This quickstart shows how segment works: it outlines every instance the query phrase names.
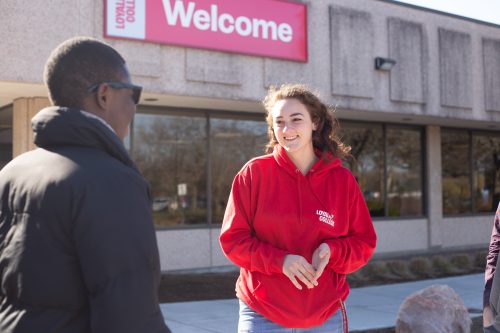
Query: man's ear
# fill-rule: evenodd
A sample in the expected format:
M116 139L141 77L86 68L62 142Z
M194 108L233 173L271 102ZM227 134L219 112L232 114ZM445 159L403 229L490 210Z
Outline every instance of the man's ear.
M96 95L96 101L98 106L102 109L106 110L107 108L107 100L109 89L108 85L104 84L101 84L98 89L95 95Z

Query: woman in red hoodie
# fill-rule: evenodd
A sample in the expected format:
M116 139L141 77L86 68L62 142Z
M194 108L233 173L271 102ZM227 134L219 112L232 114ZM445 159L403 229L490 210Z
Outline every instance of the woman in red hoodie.
M237 296L240 300L239 332L294 332L290 328L307 328L299 332L338 332L347 331L347 323L343 303L349 292L346 275L358 269L368 261L375 249L376 237L371 219L362 194L353 175L341 165L340 158L346 155L348 150L336 137L334 120L327 107L317 96L301 85L284 85L279 88L271 88L264 101L266 110L269 136L268 154L249 161L235 177L225 214L220 237L220 242L225 255L241 268L236 287Z

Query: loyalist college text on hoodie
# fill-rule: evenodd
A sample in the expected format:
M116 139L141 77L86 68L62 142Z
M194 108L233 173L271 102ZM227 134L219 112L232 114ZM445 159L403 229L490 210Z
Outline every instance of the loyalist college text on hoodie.
M376 237L371 219L363 196L353 175L342 166L339 158L327 162L320 157L305 177L295 166L279 144L271 154L256 158L247 163L235 178L225 214L220 239L222 248L227 257L242 269L236 287L237 296L257 312L274 322L286 327L308 327L320 325L339 308L340 300L345 300L349 292L346 275L358 269L368 261L375 248ZM331 252L330 261L315 287L311 289L303 286L302 290L297 289L282 271L284 257L288 254L300 255L310 262L315 249L323 242L329 245Z

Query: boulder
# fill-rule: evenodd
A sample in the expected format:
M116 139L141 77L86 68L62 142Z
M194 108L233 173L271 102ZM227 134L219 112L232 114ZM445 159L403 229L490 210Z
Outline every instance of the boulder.
M396 322L396 333L470 333L472 323L468 311L459 295L453 289L446 285L433 285L412 294L405 299L400 307Z

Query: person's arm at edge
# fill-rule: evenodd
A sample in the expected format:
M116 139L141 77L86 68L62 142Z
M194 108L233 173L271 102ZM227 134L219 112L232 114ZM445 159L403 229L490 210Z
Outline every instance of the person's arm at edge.
M500 204L498 205L495 216L491 234L489 247L487 256L486 260L485 277L485 286L483 294L483 318L484 324L489 326L492 322L493 318L493 314L490 305L490 296L493 278L495 273L498 256L500 249Z

